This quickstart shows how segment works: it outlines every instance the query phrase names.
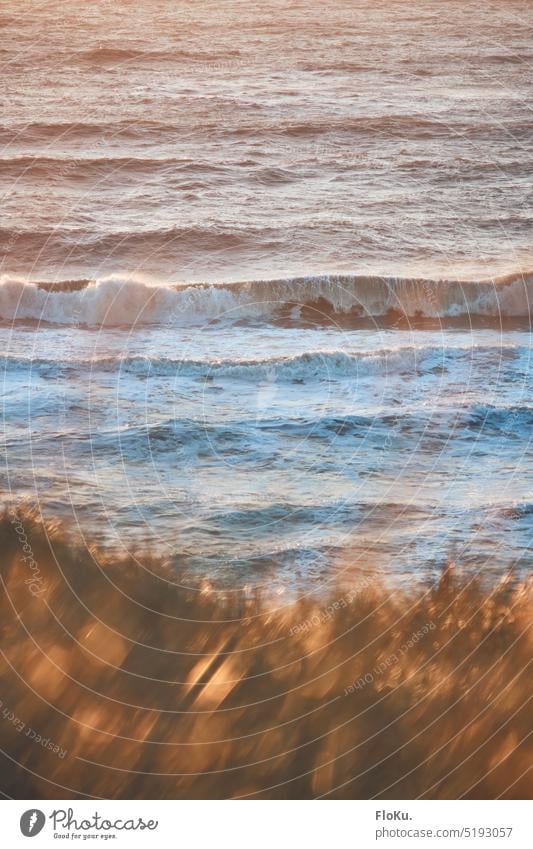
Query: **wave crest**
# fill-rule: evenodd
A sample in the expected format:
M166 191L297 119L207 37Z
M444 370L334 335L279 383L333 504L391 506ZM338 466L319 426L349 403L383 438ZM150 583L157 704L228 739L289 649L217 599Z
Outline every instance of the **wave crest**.
M0 373L33 372L39 375L60 376L63 372L120 374L143 377L166 377L213 380L239 380L253 382L298 382L339 380L394 373L412 375L414 370L436 373L447 368L454 362L462 360L470 364L490 361L500 365L506 359L516 360L526 349L509 345L493 346L489 345L475 346L467 345L448 347L410 345L401 347L348 352L340 350L314 350L291 355L244 359L200 359L128 355L59 360L41 357L0 355Z
M301 318L316 322L330 316L381 317L394 314L410 319L421 317L440 319L452 317L486 317L496 320L513 318L530 320L533 295L533 274L519 274L503 278L475 282L390 278L371 276L329 275L218 284L158 284L136 275L114 275L74 287L71 282L50 284L30 282L22 278L3 276L0 280L0 320L28 320L66 325L111 326L133 326L137 324L160 324L183 325L224 320L274 320L283 317L296 321Z

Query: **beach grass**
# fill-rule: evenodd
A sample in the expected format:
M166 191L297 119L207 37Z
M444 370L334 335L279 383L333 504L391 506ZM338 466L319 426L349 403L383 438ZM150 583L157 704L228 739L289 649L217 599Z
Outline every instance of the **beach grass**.
M380 580L354 580L353 585L289 601L252 591L217 591L205 584L184 587L185 578L157 558L117 557L75 538L58 523L42 523L36 511L19 509L0 518L1 619L0 664L0 790L13 798L341 798L384 799L531 798L532 790L531 629L533 606L532 585L511 576L489 586L480 576L449 565L435 585L417 585L407 590Z

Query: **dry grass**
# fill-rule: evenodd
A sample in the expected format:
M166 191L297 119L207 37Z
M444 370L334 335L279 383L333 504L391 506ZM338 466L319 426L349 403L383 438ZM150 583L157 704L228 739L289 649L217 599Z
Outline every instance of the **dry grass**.
M357 798L531 798L531 614L533 609L531 587L508 580L490 589L447 570L438 587L406 593L379 585L354 587L350 600L342 590L328 602L306 599L275 610L261 598L190 591L169 585L163 563L118 561L70 544L61 528L44 527L28 513L21 517L25 538L7 517L0 520L1 596L0 715L1 789L9 796L21 798L94 796L108 798L344 797ZM67 752L62 758L28 736L28 728Z

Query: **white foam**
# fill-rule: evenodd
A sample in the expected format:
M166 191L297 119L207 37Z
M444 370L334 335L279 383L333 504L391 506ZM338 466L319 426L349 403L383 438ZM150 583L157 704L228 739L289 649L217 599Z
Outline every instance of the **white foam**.
M267 356L255 358L209 359L176 358L163 356L127 355L84 358L50 359L44 357L0 355L0 372L27 371L50 374L53 370L58 374L65 368L72 372L106 373L158 377L242 380L254 383L262 381L323 381L400 373L412 374L416 369L423 372L450 366L462 360L468 368L474 362L482 364L488 360L495 365L511 354L517 357L529 350L511 345L468 345L441 346L429 345L413 345L391 348L379 348L369 351L317 350L281 356Z

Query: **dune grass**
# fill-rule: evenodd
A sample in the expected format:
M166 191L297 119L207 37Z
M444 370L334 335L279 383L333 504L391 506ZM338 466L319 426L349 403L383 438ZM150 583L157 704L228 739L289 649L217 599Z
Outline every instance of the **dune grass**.
M0 518L1 619L0 662L0 790L14 798L397 798L529 798L532 793L531 629L532 587L509 578L490 588L450 567L435 586L404 591L381 582L355 581L351 589L328 590L328 598L307 598L276 605L257 594L180 588L179 578L157 559L119 559L74 542L60 525L44 525L28 510Z

